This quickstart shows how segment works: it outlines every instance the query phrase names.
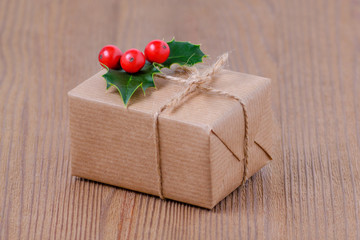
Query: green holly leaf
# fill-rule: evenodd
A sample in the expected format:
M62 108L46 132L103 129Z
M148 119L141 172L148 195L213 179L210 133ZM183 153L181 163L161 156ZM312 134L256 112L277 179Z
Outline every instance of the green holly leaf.
M172 41L166 43L169 45L170 50L170 54L168 58L164 63L160 64L159 63L160 68L165 67L170 68L171 65L176 63L182 66L184 65L188 66L192 66L196 64L196 63L200 63L203 62L203 57L207 57L200 49L200 45L196 45L192 44L189 42L185 42L175 41L175 39L170 40Z
M165 67L170 68L171 65L176 63L182 66L192 66L198 63L203 62L203 58L207 57L200 49L200 45L195 45L188 42L182 42L176 41L173 38L168 44L170 48L170 54L167 60L163 64L146 62L143 68L139 72L132 74L127 73L123 70L115 70L107 68L107 66L103 65L107 70L107 71L103 76L106 81L106 88L109 89L112 85L117 89L126 107L131 97L138 88L141 87L145 95L145 90L150 87L155 87L153 78L155 73L161 73L160 69Z
M138 88L141 87L145 95L145 90L150 87L155 87L153 79L153 74L160 72L158 68L156 68L152 63L146 62L143 68L139 72L132 74L127 73L123 70L116 70L110 69L105 66L108 70L103 76L106 79L107 89L113 86L117 89L121 96L126 107L131 97Z

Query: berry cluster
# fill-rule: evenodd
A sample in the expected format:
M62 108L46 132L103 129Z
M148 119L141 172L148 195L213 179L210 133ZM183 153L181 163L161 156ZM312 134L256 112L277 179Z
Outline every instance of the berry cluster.
M163 63L167 60L170 53L170 49L167 43L161 40L154 40L148 43L144 51L145 55L137 49L129 49L123 54L119 48L113 45L108 45L102 48L100 52L98 57L99 61L102 66L104 65L111 69L117 70L122 68L125 71L129 73L135 73L141 70L145 64L146 59L148 62Z

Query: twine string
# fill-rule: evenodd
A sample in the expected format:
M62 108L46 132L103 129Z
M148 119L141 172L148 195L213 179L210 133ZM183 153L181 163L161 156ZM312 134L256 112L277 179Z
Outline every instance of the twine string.
M166 75L157 75L157 77L172 81L173 82L184 84L186 88L167 102L166 104L162 105L154 115L155 145L155 155L157 166L157 170L159 178L159 197L164 200L161 163L160 152L160 145L158 119L160 114L167 109L174 109L182 103L188 95L198 90L217 95L233 99L237 101L241 104L244 114L245 133L244 144L244 163L243 178L241 184L242 186L247 179L248 169L248 145L249 141L248 132L248 114L246 106L242 99L237 96L225 91L215 89L205 84L210 82L217 73L222 70L228 59L228 53L225 53L210 67L206 69L201 73L196 67L186 67L182 66L181 68L185 73L182 77Z

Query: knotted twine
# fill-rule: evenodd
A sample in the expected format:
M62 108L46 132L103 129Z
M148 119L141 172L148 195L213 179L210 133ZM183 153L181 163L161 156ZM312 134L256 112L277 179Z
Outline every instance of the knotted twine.
M157 75L157 77L172 81L178 83L184 84L187 87L179 94L175 96L162 106L159 109L154 115L154 124L153 122L155 133L155 156L157 164L157 168L159 179L159 198L164 199L163 191L162 172L161 168L160 147L159 134L158 119L160 114L167 109L173 109L179 106L188 95L197 91L197 90L233 99L237 101L241 104L244 114L245 133L244 146L244 164L243 177L241 185L247 180L248 166L248 144L249 140L248 133L248 118L246 106L242 100L237 96L225 91L215 89L205 84L210 82L214 76L222 70L228 58L228 53L225 53L210 67L201 72L196 67L181 67L187 74L183 77L167 75Z

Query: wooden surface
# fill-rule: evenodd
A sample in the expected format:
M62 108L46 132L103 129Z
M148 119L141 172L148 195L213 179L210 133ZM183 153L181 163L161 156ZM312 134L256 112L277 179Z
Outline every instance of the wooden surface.
M359 161L360 133L360 27L360 1L332 1L334 0L279 1L253 0L237 1L175 1L81 1L61 0L53 1L1 0L0 6L0 239L7 239L327 239L360 239L360 165ZM229 69L273 78L273 108L281 129L279 151L273 162L249 180L246 185L237 189L211 211L89 181L70 177L69 156L67 92L100 69L96 55L102 46L109 43L118 44L123 50L133 47L142 49L153 38L169 39L173 36L203 44L204 51L214 58L224 52L230 51Z

